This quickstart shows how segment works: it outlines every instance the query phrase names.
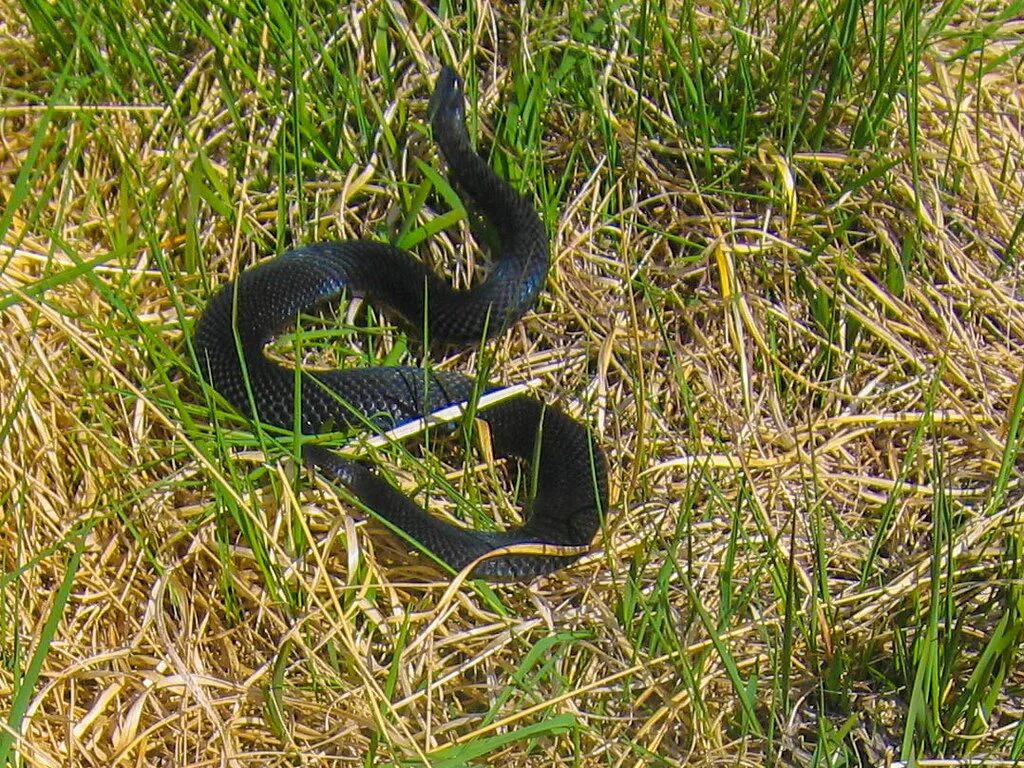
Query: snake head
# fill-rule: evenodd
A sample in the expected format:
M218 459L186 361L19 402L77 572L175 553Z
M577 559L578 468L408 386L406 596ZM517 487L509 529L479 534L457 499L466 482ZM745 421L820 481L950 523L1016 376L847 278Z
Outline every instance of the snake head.
M437 78L434 91L428 105L428 116L436 131L439 123L453 121L455 125L461 126L464 122L465 112L465 104L462 79L451 67L445 66L441 70Z

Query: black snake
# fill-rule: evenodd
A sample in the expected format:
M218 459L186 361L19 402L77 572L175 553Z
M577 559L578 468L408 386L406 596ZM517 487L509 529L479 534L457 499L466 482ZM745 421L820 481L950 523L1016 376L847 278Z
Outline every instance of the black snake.
M500 242L487 278L468 290L455 290L407 252L387 244L370 241L323 242L289 251L246 271L216 292L197 322L193 340L200 373L233 407L262 421L288 430L294 427L296 402L302 431L312 435L327 429L370 424L386 429L475 397L474 380L460 374L409 367L393 367L301 372L296 394L296 373L269 360L263 352L268 341L303 310L346 292L364 296L390 309L412 327L424 330L430 343L470 344L501 333L532 306L545 281L549 265L547 232L532 205L498 177L472 147L464 122L465 103L461 80L451 68L441 70L428 110L434 136L447 162L454 188L466 195L493 228ZM362 503L458 571L493 550L519 544L547 544L556 547L587 547L598 530L607 499L607 459L586 428L555 407L521 394L478 410L476 416L488 424L495 456L534 461L535 493L524 525L499 533L461 528L430 515L364 465L308 442L303 457L328 477L347 486ZM472 575L498 579L524 579L554 571L580 556L548 552L521 554L500 553L478 563Z

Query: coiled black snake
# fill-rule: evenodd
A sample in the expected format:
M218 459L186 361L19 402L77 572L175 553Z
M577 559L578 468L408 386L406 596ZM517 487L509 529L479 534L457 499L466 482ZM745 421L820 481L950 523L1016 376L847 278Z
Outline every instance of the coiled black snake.
M487 279L467 290L455 290L404 250L374 241L324 242L292 250L246 271L215 294L197 322L193 340L201 375L235 408L268 424L291 430L297 402L302 432L313 435L327 428L372 424L384 430L474 397L474 380L460 374L409 367L395 367L301 372L299 393L295 393L296 373L271 361L263 353L268 341L303 310L347 292L364 296L391 309L413 328L425 329L431 343L471 344L500 333L531 307L543 286L548 270L548 236L533 206L496 175L472 147L464 123L465 104L461 80L451 68L442 69L428 108L434 137L447 162L454 188L465 194L494 229L500 243ZM430 515L364 465L309 442L304 449L304 458L328 477L348 487L360 501L458 571L493 550L520 544L547 544L556 547L587 547L598 530L607 499L606 457L586 428L553 406L521 394L477 411L477 416L488 424L495 456L534 461L535 492L525 524L499 533L461 528ZM498 553L475 566L473 575L497 579L524 579L557 570L580 556L548 553Z

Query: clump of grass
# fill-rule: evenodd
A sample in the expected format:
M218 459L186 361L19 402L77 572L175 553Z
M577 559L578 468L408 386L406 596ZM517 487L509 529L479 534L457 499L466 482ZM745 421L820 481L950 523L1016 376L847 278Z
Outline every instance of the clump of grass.
M2 763L50 765L243 760L268 765L336 759L375 764L698 765L753 763L832 765L971 758L1021 759L1021 518L1022 308L1019 261L1024 204L1019 114L1019 6L838 3L811 6L650 4L429 7L371 3L326 11L297 4L227 9L184 0L147 8L29 2L0 16L0 495L3 572L0 581ZM465 284L478 266L464 212L445 190L424 123L425 101L440 63L456 64L469 83L471 130L496 168L535 199L552 233L553 272L538 308L495 346L432 363L515 383L529 380L593 425L609 454L615 501L592 556L539 584L516 587L452 583L293 465L294 439L254 428L197 384L187 336L214 287L262 257L319 238L374 237L403 244ZM441 514L508 521L517 513L496 473L433 439L378 452L381 469ZM418 359L417 346L368 310L356 335L345 307L326 324L304 329L276 349L346 366Z

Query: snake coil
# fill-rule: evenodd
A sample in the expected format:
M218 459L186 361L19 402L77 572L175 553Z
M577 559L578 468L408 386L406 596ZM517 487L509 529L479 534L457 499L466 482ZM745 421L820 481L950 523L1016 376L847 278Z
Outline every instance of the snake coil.
M295 372L267 359L263 347L300 312L345 293L361 295L389 308L412 327L425 328L431 342L470 344L502 332L532 306L545 281L549 264L547 232L532 205L503 181L473 149L465 125L465 103L461 79L448 67L441 70L428 108L434 137L447 163L454 187L469 198L495 231L500 244L487 278L472 288L457 291L404 250L375 241L322 242L286 252L243 272L214 295L196 323L193 341L202 377L235 408L265 423L290 430L295 423L295 403L303 433L314 435L328 427L373 425L385 430L474 397L474 380L460 374L405 366L301 372L297 394ZM606 457L586 428L557 408L523 394L478 410L477 416L488 424L495 456L535 461L536 492L523 525L502 532L465 529L430 515L360 462L349 460L311 442L304 449L304 458L329 478L346 486L366 507L406 533L457 571L494 550L519 544L545 544L557 547L587 547L598 529L607 498ZM579 557L547 553L514 554L503 552L477 563L472 575L499 580L526 579L556 570Z

